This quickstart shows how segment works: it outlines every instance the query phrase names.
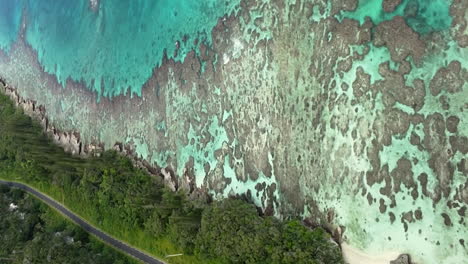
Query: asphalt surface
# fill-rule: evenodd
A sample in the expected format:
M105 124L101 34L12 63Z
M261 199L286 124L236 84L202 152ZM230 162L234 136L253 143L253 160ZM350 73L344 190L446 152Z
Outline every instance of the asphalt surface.
M165 263L136 249L114 238L91 225L72 212L56 201L52 199L40 192L24 184L19 183L15 182L4 181L0 180L0 184L3 184L12 187L20 189L32 194L50 206L54 208L70 219L86 231L94 235L103 241L109 244L115 248L145 263L152 264L163 264Z

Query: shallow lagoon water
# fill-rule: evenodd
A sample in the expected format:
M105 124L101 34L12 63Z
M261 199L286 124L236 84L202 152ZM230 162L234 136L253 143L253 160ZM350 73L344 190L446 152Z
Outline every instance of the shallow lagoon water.
M385 0L377 0L373 1L365 0L359 0L359 4L357 9L353 11L346 11L341 13L339 17L340 19L347 18L358 20L362 25L368 16L374 24L380 24L381 22L390 20L396 16L400 16L404 17L410 27L414 30L421 34L425 34L437 31L446 30L451 26L452 18L450 14L450 0L434 0L430 1L422 0L402 0L400 5L397 6L393 12L384 12L382 4Z

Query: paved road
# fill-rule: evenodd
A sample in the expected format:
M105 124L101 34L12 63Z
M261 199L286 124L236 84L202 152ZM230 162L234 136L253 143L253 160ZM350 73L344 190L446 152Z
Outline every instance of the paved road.
M0 180L0 184L3 184L12 187L18 188L32 194L50 206L54 208L70 219L81 227L86 231L94 235L100 239L111 245L117 249L124 252L145 263L152 264L163 264L165 263L136 249L112 237L91 225L72 212L56 201L47 196L40 192L26 185L20 183L14 182L4 181Z

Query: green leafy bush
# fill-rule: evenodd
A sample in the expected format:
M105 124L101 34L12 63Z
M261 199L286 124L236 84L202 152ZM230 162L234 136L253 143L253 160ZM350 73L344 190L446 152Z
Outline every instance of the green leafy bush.
M204 210L200 230L197 241L196 248L197 253L208 258L222 256L223 263L309 263L314 264L331 263L335 264L342 263L342 259L339 249L330 241L330 237L321 227L311 230L304 226L298 221L280 222L270 217L264 218L259 216L255 207L242 201L228 199L213 204Z

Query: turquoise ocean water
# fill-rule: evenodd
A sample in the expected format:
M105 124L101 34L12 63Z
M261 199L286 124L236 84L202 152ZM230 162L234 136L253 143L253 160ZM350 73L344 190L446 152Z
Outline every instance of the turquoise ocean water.
M452 22L452 18L450 15L450 1L444 0L403 0L393 12L385 13L382 6L383 0L359 0L359 4L356 10L341 13L341 18L348 18L358 20L362 25L367 17L371 19L374 24L379 24L382 22L390 20L397 16L402 16L410 27L415 31L421 34L425 34L437 31L448 29Z
M154 66L159 66L166 51L168 58L173 58L177 61L183 60L186 54L201 43L211 44L211 30L223 15L233 13L240 0L207 0L203 1L181 0L176 1L168 0L102 0L96 13L91 10L89 1L81 0L70 1L66 0L0 0L0 47L7 52L11 44L16 38L21 23L22 10L25 10L27 25L26 40L38 53L39 60L46 72L54 74L62 85L68 78L83 82L92 90L103 96L112 96L130 93L140 95L142 86L152 73ZM174 57L177 40L180 44L178 55ZM199 40L195 46L195 38Z
M202 1L184 0L135 0L131 1L121 0L101 0L97 11L91 10L89 0L70 1L66 0L0 0L0 48L8 53L11 44L17 37L23 12L27 20L26 40L38 53L39 60L46 72L54 74L63 86L68 78L77 81L81 81L91 90L102 96L110 97L122 94L132 94L141 95L141 87L150 76L154 68L160 64L165 53L176 61L181 61L190 50L195 49L201 43L210 44L212 30L222 15L234 13L241 0L206 0ZM382 9L382 0L371 1L360 0L357 10L341 13L340 18L349 18L359 20L362 24L367 16L376 24L389 20L397 15L404 16L408 24L416 31L423 34L448 28L451 22L447 0L433 0L429 6L425 0L404 0L393 13L385 13ZM174 57L177 41L180 48ZM195 44L195 39L200 40Z

